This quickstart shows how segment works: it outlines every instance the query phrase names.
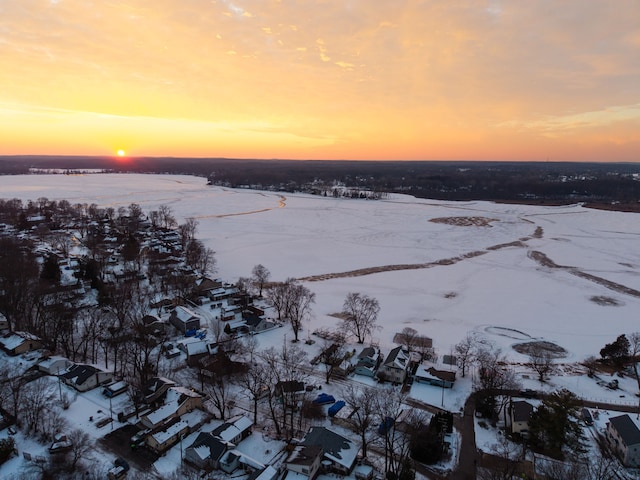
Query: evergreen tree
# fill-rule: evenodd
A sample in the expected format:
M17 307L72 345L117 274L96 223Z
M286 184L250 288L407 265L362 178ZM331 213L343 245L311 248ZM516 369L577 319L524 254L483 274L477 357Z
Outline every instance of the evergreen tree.
M566 448L575 453L584 453L584 435L580 422L580 405L577 397L570 391L563 389L555 392L543 400L540 406L534 412L529 420L530 440L533 447L542 450L547 454L555 458L564 458Z
M49 255L45 260L43 264L41 274L40 276L42 280L48 281L52 283L59 283L61 278L61 272L57 258L55 255Z
M616 366L621 367L627 359L629 355L630 343L625 334L620 334L614 342L607 344L601 349L600 354L603 359L612 361Z

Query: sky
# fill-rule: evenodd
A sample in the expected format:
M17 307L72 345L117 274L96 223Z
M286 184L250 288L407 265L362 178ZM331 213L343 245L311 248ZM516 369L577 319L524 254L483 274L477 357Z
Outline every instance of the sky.
M147 156L319 159L640 161L640 3L636 0L492 1L470 0L111 0L0 0L0 154L112 155Z

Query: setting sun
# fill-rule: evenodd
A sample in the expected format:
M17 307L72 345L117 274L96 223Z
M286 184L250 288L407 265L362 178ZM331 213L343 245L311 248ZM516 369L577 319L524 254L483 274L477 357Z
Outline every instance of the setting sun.
M117 156L119 157L123 157L127 154L126 153L124 150L120 149L118 150L117 151Z

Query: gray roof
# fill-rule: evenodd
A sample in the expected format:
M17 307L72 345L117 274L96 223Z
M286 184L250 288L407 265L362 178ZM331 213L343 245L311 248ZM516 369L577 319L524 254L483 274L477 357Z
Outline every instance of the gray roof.
M348 469L352 468L355 462L357 454L360 448L356 443L324 427L311 427L301 442L303 446L316 446L321 447L324 452L324 456Z
M209 451L209 457L214 460L219 460L226 451L228 445L210 433L206 432L201 432L197 437L193 444L188 447L189 449L196 448L203 446L207 447Z
M518 422L527 422L529 421L534 409L530 403L526 401L513 401L512 404L512 411L513 421Z
M628 447L633 445L640 444L640 431L629 415L625 414L610 419L611 425L616 429L625 445Z
M71 367L68 371L60 375L63 378L67 379L71 381L77 385L81 385L85 383L90 377L100 370L94 366L90 365L82 364L76 364Z

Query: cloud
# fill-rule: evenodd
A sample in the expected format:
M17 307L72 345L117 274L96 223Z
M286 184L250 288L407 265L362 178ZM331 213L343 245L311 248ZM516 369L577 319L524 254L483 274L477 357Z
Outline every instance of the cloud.
M635 122L640 89L640 7L636 0L539 2L401 0L397 2L368 2L363 0L308 2L284 2L272 0L130 0L90 3L79 0L61 0L55 4L36 0L2 0L3 27L0 31L0 102L46 108L101 112L111 115L243 124L257 118L292 132L300 125L318 137L336 139L334 143L364 150L367 138L389 138L388 152L401 148L402 143L424 144L425 156L437 146L454 149L465 143L488 142L485 148L499 150L499 145L489 143L493 131L516 131L524 153L530 139L542 134L565 140L581 131L585 135L626 122Z

